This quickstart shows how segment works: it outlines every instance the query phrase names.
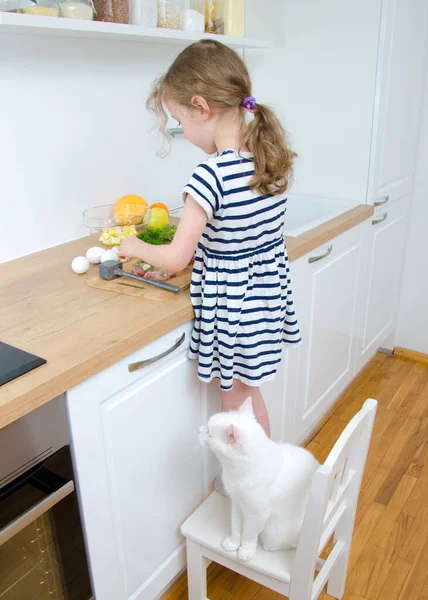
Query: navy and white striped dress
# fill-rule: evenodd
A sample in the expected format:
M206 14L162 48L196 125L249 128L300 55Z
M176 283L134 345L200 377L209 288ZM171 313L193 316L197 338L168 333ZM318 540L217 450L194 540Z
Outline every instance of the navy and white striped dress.
M188 357L199 360L198 378L206 382L219 377L222 390L231 390L234 377L251 386L257 386L274 378L281 356L283 344L296 345L300 342L300 332L294 309L290 282L288 260L283 235L283 228L286 200L286 195L261 195L250 190L249 186L253 173L252 154L230 149L197 167L183 193L191 195L207 213L208 221L197 247L190 291L195 314L195 322Z

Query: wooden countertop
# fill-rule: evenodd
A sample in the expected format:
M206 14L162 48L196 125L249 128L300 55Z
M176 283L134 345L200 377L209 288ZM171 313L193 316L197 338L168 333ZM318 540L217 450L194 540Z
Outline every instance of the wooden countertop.
M133 352L193 318L193 313L188 294L184 292L164 302L150 301L91 288L85 285L86 277L95 273L93 268L85 275L75 275L70 267L73 258L86 252L87 248L97 244L96 238L87 237L52 248L0 265L0 340L43 357L47 360L46 364L0 387L0 429ZM374 213L371 206L362 205L296 238L286 238L289 256L292 261L370 217Z

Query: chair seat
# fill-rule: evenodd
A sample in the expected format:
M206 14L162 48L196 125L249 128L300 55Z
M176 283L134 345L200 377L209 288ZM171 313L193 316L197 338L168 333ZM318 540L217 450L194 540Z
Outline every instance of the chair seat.
M231 504L229 499L214 491L182 525L181 532L186 538L228 558L237 558L237 553L226 552L221 545L224 538L230 535ZM259 544L254 559L243 564L254 570L286 583L290 583L290 575L296 553L294 549L271 552L263 550Z

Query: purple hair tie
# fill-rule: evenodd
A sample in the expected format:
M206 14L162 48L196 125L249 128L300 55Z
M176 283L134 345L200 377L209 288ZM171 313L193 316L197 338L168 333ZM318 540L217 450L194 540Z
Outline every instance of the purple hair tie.
M255 97L251 96L249 96L244 99L242 103L245 108L246 109L250 111L254 110L255 104L256 104L256 100Z

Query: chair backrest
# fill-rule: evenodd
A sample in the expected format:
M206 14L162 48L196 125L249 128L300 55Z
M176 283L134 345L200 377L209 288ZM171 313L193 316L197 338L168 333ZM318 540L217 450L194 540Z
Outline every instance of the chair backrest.
M320 555L334 532L341 526L343 519L347 520L347 532L345 544L350 547L357 504L377 407L377 400L369 399L347 425L331 451L325 463L318 468L314 476L307 505L301 534L291 577L290 597L317 598L328 579L329 574L340 553L344 551L344 540L336 540L328 557L314 581L315 567Z

